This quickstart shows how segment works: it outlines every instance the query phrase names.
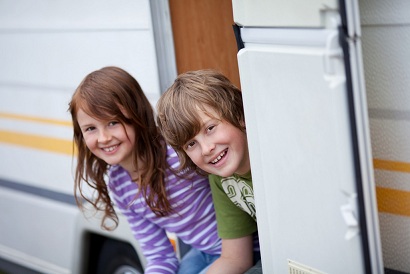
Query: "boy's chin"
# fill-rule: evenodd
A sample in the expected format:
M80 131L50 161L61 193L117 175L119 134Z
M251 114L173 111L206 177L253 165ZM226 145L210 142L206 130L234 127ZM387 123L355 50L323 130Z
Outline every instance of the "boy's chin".
M212 171L207 171L208 173L216 175L222 177L228 177L233 175L234 173L233 171L225 170L210 170Z

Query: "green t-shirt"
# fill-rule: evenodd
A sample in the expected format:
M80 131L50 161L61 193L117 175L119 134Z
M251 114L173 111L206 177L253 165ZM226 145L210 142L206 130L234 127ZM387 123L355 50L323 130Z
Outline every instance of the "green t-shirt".
M211 187L216 214L218 229L218 233L221 238L230 239L243 237L252 234L257 231L256 214L254 196L251 172L250 172L242 176L235 175L228 177L222 177L215 175L209 175L209 179Z

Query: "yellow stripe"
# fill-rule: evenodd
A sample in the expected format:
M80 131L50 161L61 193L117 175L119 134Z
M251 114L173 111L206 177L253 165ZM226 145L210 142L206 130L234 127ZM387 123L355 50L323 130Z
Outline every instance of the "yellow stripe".
M73 145L72 141L29 134L5 131L0 131L0 142L8 143L15 145L28 147L63 154L72 155L73 151ZM379 212L381 212L410 217L410 192L379 187L376 188L378 208ZM393 161L378 159L373 159L374 168L377 169L410 173L410 163ZM72 127L72 123L64 121L19 115L3 113L0 112L0 118L3 118L51 124L63 126L68 126Z
M0 131L0 142L2 142L20 146L28 147L47 151L65 154L72 155L73 153L73 142L71 141L60 139L41 136L36 135L19 133L6 131Z
M410 163L402 162L391 161L387 160L377 159L373 159L374 167L374 168L384 170L393 171L397 171L401 172L410 173Z
M376 189L377 197L378 211L381 212L410 217L410 192L406 191L377 187Z
M48 119L39 117L27 116L14 114L8 113L0 112L0 118L9 119L19 120L35 122L40 123L52 124L54 125L67 126L72 127L72 123L71 121L67 121L52 119Z
M376 189L378 209L379 212L387 213L409 217L410 217L410 192L406 191L386 188L381 187L377 187ZM373 159L374 168L377 169L398 172L410 173L410 163L393 161L378 159Z

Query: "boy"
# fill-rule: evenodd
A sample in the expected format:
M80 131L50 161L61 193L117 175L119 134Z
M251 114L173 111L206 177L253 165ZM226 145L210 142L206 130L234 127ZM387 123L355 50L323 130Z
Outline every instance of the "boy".
M257 238L257 228L251 172L241 91L232 84L226 77L219 73L211 70L198 70L189 72L179 75L172 86L162 96L157 104L158 118L158 124L166 140L177 152L180 158L181 169L191 169L208 173L212 191L218 226L218 233L222 240L222 253L220 258L212 264L207 273L243 273L252 267L254 251L259 252L259 246ZM258 270L252 269L250 273L262 273L260 264Z

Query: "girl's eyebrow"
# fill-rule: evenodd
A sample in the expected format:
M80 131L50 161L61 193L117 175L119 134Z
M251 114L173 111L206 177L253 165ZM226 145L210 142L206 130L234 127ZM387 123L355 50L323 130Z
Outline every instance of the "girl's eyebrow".
M81 124L79 122L79 127L82 128L89 128L87 127L95 126L91 123Z

